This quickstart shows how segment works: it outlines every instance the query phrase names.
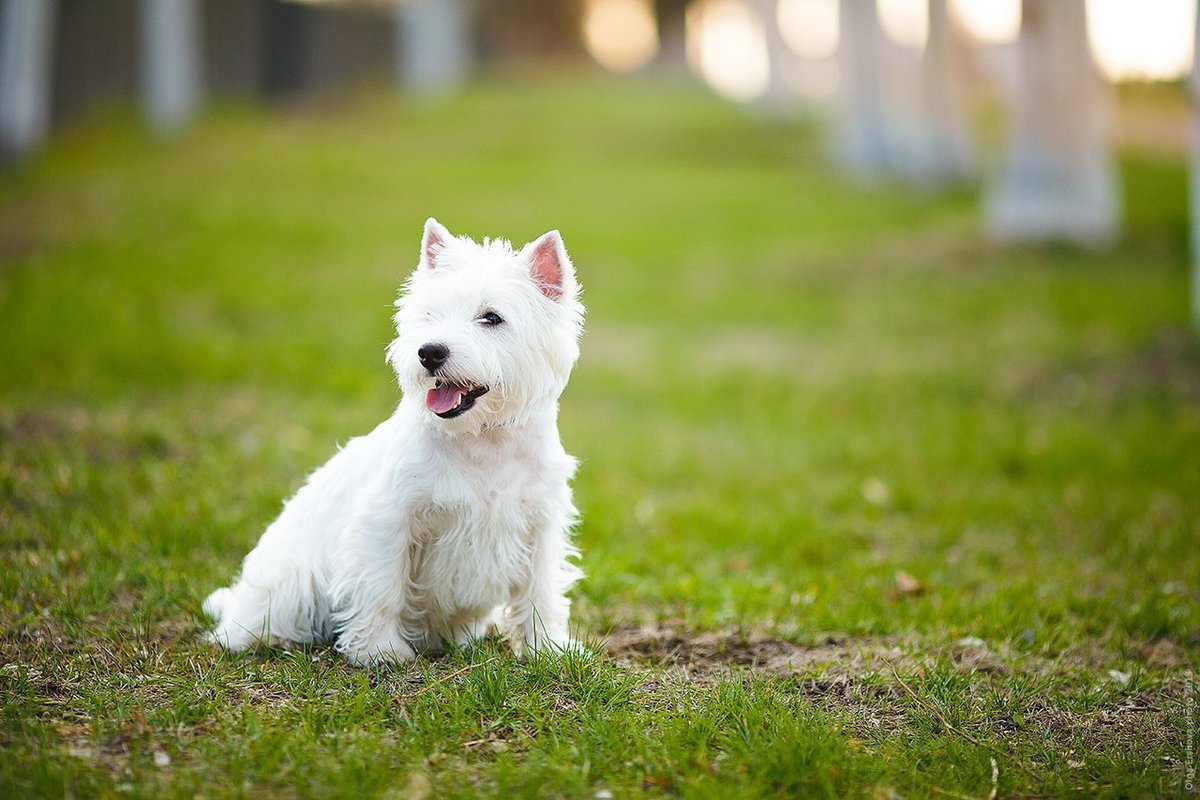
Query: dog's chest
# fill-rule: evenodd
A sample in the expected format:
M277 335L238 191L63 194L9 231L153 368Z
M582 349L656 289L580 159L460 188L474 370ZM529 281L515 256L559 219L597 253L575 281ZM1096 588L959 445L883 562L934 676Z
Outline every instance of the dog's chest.
M410 554L414 588L426 600L427 611L440 615L454 615L466 610L487 608L505 603L513 586L522 582L528 574L533 548L533 531L544 510L519 478L501 473L488 475L469 475L456 480L445 479L435 486L414 516L412 548Z

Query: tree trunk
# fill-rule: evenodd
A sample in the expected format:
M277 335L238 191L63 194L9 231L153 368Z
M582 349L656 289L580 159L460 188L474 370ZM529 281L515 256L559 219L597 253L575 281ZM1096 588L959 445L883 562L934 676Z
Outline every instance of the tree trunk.
M655 63L664 70L681 72L687 70L686 53L686 18L687 0L654 0L653 5L659 43L659 50Z
M790 110L795 104L795 96L789 87L787 77L790 59L790 53L780 31L778 20L778 0L754 0L753 8L763 27L764 38L768 57L769 81L763 99L766 105L784 111Z
M187 124L199 108L202 93L201 10L195 0L141 0L141 68L143 101L150 123L161 132L173 132Z
M308 87L311 81L309 56L313 9L307 5L279 0L259 0L263 5L262 40L262 76L263 90L268 97L293 96Z
M397 0L397 59L400 82L407 90L420 94L435 94L453 90L462 84L468 73L472 58L472 48L468 2L464 0Z
M965 83L964 43L959 36L950 17L947 0L929 0L929 21L928 36L922 63L922 90L926 123L927 154L922 177L931 182L960 180L972 176L975 166L975 154L970 130L968 100Z
M44 139L49 127L52 96L54 29L58 8L57 0L0 0L0 159L15 160L27 157Z
M1200 63L1194 62L1190 78L1191 114L1191 160L1189 177L1191 208L1192 277L1191 298L1193 324L1200 331ZM1194 37L1195 47L1200 48L1200 13L1197 13ZM1200 54L1200 49L1195 49L1196 54Z
M1101 79L1091 57L1087 35L1084 0L1023 0L1021 37L1018 43L1019 81L1015 104L1014 134L1002 176L988 196L987 213L991 233L1001 240L1033 241L1058 239L1096 245L1111 241L1117 233L1120 213L1115 169L1110 138L1110 91Z
M875 0L842 0L839 4L840 39L839 46L841 133L838 146L840 159L852 171L865 174L887 173L892 161L882 80L881 59L884 35L878 20Z

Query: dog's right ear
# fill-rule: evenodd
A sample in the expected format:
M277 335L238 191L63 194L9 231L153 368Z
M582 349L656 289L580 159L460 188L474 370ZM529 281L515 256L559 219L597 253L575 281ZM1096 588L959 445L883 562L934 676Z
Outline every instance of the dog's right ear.
M562 298L572 280L572 266L558 230L552 230L527 245L524 249L530 264L531 274L540 291L549 299L557 301Z
M438 265L437 260L442 249L448 240L452 238L448 230L435 219L431 217L425 221L421 252L420 267L428 269L433 269Z

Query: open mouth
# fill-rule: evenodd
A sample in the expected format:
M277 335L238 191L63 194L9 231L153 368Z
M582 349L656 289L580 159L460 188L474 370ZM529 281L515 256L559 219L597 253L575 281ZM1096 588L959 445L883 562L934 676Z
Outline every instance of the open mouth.
M459 416L472 408L478 398L490 391L488 386L471 387L445 382L439 379L434 387L427 392L426 403L428 409L436 415L444 419L449 419Z

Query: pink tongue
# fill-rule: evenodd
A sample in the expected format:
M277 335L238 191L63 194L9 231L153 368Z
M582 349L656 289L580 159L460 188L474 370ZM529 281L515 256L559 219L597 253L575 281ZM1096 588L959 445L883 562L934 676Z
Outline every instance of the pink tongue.
M437 414L445 413L458 405L464 392L462 388L448 384L428 390L426 401L428 409Z

